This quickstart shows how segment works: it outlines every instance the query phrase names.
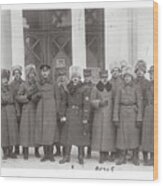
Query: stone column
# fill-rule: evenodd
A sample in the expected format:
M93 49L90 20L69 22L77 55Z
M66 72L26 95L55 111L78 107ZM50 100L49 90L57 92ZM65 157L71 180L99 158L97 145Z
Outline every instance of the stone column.
M18 64L22 66L23 68L23 77L24 75L25 59L24 47L24 43L23 28L23 19L22 10L11 10L11 28L12 44L11 46L12 50L12 65L16 65Z
M1 68L5 68L6 69L11 70L12 62L12 56L11 39L11 19L10 10L1 10Z
M85 13L84 9L72 9L72 64L76 66L80 66L81 68L85 68L86 66L86 47L85 30Z

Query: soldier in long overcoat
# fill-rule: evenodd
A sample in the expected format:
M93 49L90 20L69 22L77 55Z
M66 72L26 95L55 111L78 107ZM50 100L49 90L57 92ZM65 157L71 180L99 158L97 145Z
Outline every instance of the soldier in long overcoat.
M41 159L41 163L42 162L47 160L54 161L53 152L53 144L57 142L58 141L57 130L57 117L56 102L55 87L53 83L52 84L51 71L51 67L48 65L44 65L44 64L40 66L41 74L40 88L39 93L40 99L38 102L36 114L36 124L35 137L35 141L37 145L43 145L44 155Z
M116 143L116 147L120 152L120 156L115 164L119 165L125 163L125 159L126 151L128 150L132 150L134 155L133 160L134 165L139 165L138 154L138 150L140 142L140 127L142 124L142 96L138 86L134 84L132 72L130 68L128 68L124 74L124 82L122 86L120 86L116 94L115 98L114 107L113 120L117 129Z
M38 149L38 147L36 147L35 139L35 135L36 115L36 111L37 103L38 97L37 99L37 94L39 90L38 83L35 66L32 64L28 64L25 69L26 77L26 81L21 84L17 93L16 99L18 103L23 105L22 112L21 122L20 127L20 144L23 148L23 151L24 159L28 159L28 155L29 153L28 148L31 147L35 147L35 155L36 157L40 157Z
M88 146L90 144L90 140L89 135L85 135L85 126L88 122L87 113L86 115L87 111L85 108L85 102L86 98L84 96L84 87L81 81L81 74L80 67L72 66L71 69L71 73L70 77L71 81L69 83L67 87L68 91L67 102L66 118L66 122L63 128L61 139L61 142L64 147L65 145L66 152L65 156L63 158L60 162L61 163L65 163L70 161L70 156L71 146L74 145L78 147L78 156L79 164L84 164L83 155L84 146Z
M14 100L14 104L16 109L17 122L18 126L18 131L19 133L20 125L21 118L22 108L22 104L17 102L17 100L15 98L19 89L19 86L25 81L21 78L22 74L22 67L19 65L14 65L12 68L12 75L14 78L11 82L10 84L11 90L13 93ZM20 152L19 145L15 146L15 153L17 156Z
M145 106L147 101L146 98L146 93L148 86L149 82L150 81L145 78L146 71L147 69L146 64L143 60L139 60L136 64L135 67L135 71L136 77L134 81L136 85L137 85L141 88L140 89L142 96L143 101L142 104L142 114L144 118L145 110ZM144 161L147 161L148 155L146 152L143 152L143 157ZM140 137L140 145L141 145L142 137L142 129L141 127L140 134L141 132ZM141 149L141 148L140 146L140 151Z
M67 106L66 104L68 91L67 89L68 79L66 75L66 68L64 67L58 67L57 69L56 67L57 77L56 90L56 94L57 112L57 120L58 134L59 140L58 138L58 143L56 145L56 151L55 156L60 156L61 154L64 155L65 153L65 149L63 146L62 150L62 154L61 151L61 136L63 128L64 123L65 125L66 117L66 110Z
M85 105L85 110L88 111L84 114L87 114L88 119L88 123L85 126L85 135L89 135L90 141L90 143L88 147L87 148L87 158L91 158L91 148L92 134L92 130L93 116L94 112L93 114L93 108L91 104L91 93L94 86L92 82L92 76L91 69L85 69L83 70L84 80L83 84L85 91L84 89Z
M150 81L146 90L146 94L145 95L146 99L146 103L144 112L144 116L142 130L142 151L146 154L150 153L150 159L145 159L144 164L145 165L153 165L154 163L154 66L151 66L150 70L149 71L150 77Z
M105 70L100 72L100 80L96 86L92 91L91 98L92 105L94 108L94 115L92 133L92 150L97 151L100 153L100 157L99 162L102 163L109 158L107 156L109 151L111 153L115 152L115 127L112 121L113 100L112 90L112 86L108 80L108 71Z
M8 70L4 69L2 69L1 72L1 145L3 152L3 159L12 158L16 158L16 153L15 155L12 151L13 147L14 146L18 144L18 129L17 124L16 111L14 106L13 91L12 93L11 88L8 84L10 73Z
M111 77L110 82L112 86L112 90L113 102L113 106L114 104L115 96L117 92L117 90L118 90L121 85L122 87L123 81L122 75L121 73L121 69L118 64L114 64L114 65L111 69ZM117 156L118 156L118 153L117 148L115 153L112 153L111 157L110 155L110 161L114 161ZM117 131L115 131L115 136L117 135ZM123 71L123 68L122 69Z

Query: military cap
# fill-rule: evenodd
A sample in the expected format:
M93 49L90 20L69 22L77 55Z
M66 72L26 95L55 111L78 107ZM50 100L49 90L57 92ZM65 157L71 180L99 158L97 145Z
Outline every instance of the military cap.
M91 75L91 69L84 69L83 72L84 77L90 77Z
M100 78L108 78L108 70L102 70L99 72Z

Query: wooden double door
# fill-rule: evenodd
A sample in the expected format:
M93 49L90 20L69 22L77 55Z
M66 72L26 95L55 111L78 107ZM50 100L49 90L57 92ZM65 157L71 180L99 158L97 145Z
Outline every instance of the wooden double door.
M24 35L25 57L25 65L32 63L39 69L40 64L48 64L53 68L53 73L54 79L56 74L55 71L56 68L65 66L67 70L67 76L68 74L69 68L72 64L72 33L71 14L71 10L42 10L40 11L28 10L24 12L24 17L26 22L28 26L24 28ZM85 9L85 22L86 48L82 49L86 51L86 56L87 62L86 60L87 67L93 67L104 68L104 13L103 9Z

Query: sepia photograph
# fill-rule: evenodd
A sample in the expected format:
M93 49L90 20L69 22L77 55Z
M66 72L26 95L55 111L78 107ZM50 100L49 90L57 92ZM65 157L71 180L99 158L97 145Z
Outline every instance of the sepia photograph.
M1 23L1 168L1 176L32 177L71 178L138 180L154 180L154 159L158 157L155 150L155 134L154 106L156 100L154 94L154 84L156 80L154 74L155 67L154 56L154 4L153 0L148 1L94 2L31 4L0 5Z

